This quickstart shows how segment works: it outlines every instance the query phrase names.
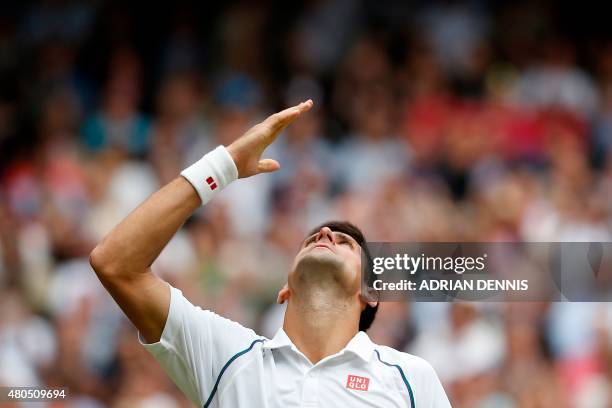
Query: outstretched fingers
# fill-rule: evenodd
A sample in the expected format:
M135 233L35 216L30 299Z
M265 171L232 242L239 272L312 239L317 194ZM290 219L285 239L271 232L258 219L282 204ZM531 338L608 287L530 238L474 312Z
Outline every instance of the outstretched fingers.
M270 144L284 128L292 122L302 113L311 109L313 105L313 101L311 99L277 113L270 116L262 123L264 126L263 139L266 146ZM257 166L256 174L261 173L267 173L275 171L279 169L280 165L276 160L270 159L262 159L258 161Z
M302 113L307 111L311 109L313 105L313 101L310 99L304 102L303 102L298 105L288 108L280 112L274 114L268 117L265 122L270 128L274 134L276 134L284 129L288 125L292 122Z

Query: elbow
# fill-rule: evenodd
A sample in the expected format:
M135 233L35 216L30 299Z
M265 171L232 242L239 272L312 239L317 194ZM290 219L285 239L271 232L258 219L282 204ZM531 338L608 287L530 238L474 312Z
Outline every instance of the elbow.
M92 251L89 256L89 262L92 268L100 279L106 279L110 278L116 274L116 269L113 265L112 259L102 244L98 244Z

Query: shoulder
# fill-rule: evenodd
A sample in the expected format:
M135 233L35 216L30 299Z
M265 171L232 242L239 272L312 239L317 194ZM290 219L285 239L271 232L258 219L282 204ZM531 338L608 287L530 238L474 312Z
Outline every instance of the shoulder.
M389 347L379 346L377 348L380 360L394 367L401 373L402 379L409 390L412 401L412 406L443 408L450 408L451 406L447 396L441 383L431 364L422 358L414 355L396 350Z
M433 367L427 361L420 357L404 352L399 351L393 348L386 346L376 345L375 349L380 360L395 364L399 364L403 366L421 371L433 371Z
M406 372L406 375L410 374L411 377L420 377L422 378L433 377L437 378L435 371L431 364L422 358L405 352L402 352L387 346L382 346L376 345L375 358L385 365L398 366Z
M237 322L219 315L212 311L204 309L191 303L179 289L170 286L171 292L170 306L166 326L162 335L162 339L183 345L187 343L198 343L202 344L201 350L211 350L222 356L247 348L255 340L261 338L252 329L248 328Z

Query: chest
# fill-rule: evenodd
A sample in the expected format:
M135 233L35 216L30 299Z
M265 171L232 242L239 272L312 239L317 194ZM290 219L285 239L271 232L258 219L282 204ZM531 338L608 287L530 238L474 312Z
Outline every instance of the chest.
M275 408L286 407L337 407L341 406L360 407L409 407L410 403L408 391L399 374L389 367L378 365L373 361L369 363L357 358L340 358L328 361L323 364L313 366L302 357L278 350L261 350L231 370L221 383L215 403L210 406L239 406Z

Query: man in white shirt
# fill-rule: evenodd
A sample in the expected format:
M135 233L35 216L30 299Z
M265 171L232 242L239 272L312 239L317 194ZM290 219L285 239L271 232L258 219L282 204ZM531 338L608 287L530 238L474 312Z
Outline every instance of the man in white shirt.
M431 366L420 358L372 343L365 332L373 319L377 306L360 295L361 255L365 241L360 231L348 222L332 222L315 229L303 242L288 275L288 283L279 291L278 302L288 304L282 329L270 340L238 324L191 304L178 289L172 287L151 272L150 266L164 247L193 211L207 202L224 187L235 179L278 170L281 165L273 159L260 159L263 151L287 125L312 107L311 100L273 115L251 129L227 148L220 146L183 171L181 175L150 197L109 233L90 255L90 262L103 284L138 330L141 341L160 363L179 388L199 407L381 407L439 408L451 406L441 384Z

